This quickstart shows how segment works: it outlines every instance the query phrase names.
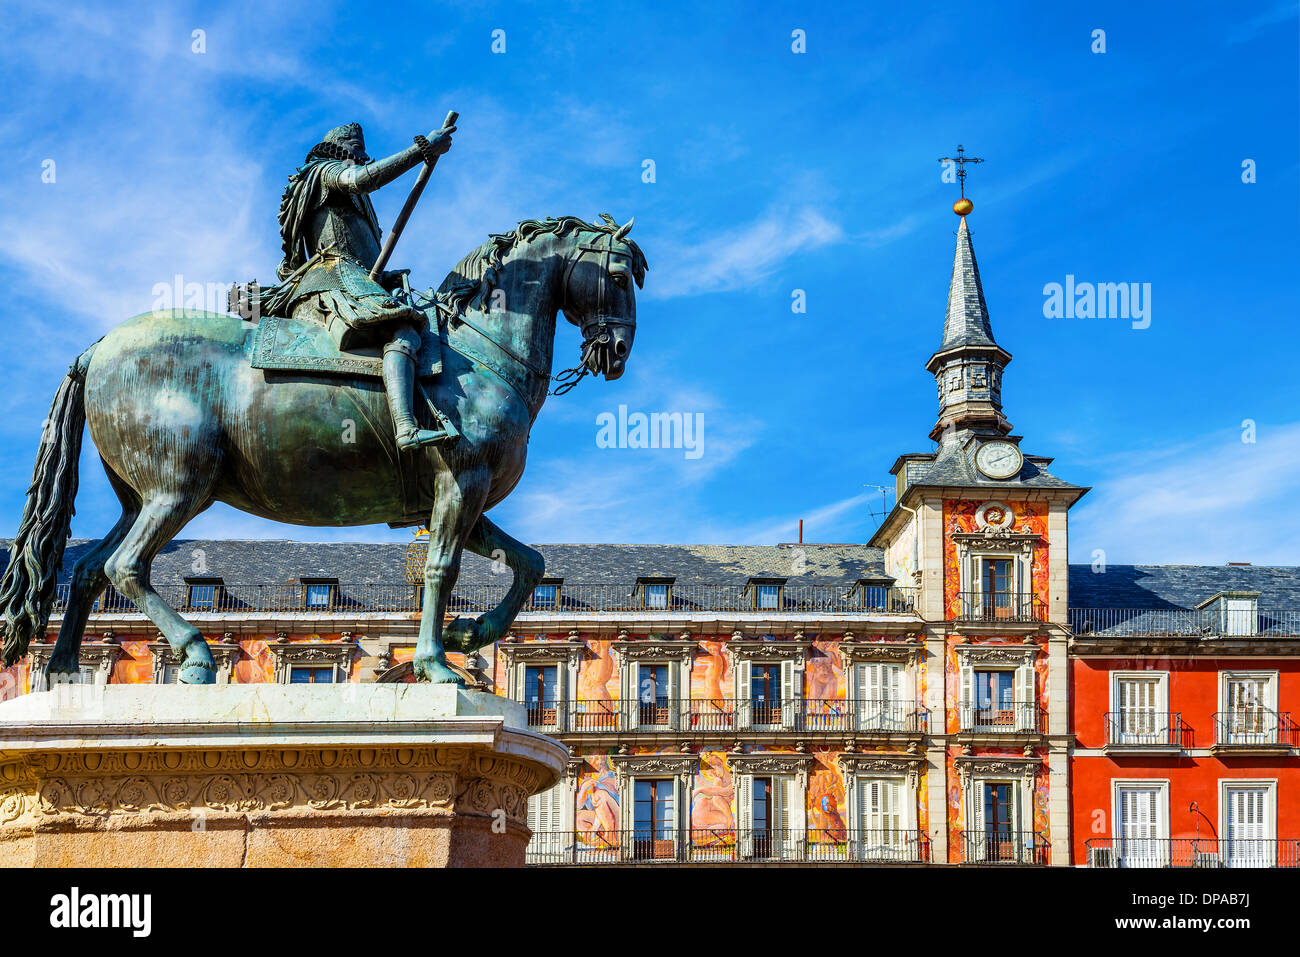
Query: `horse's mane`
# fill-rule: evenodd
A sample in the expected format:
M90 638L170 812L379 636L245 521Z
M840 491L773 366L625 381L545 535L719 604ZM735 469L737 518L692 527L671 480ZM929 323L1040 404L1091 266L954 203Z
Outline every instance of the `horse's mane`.
M436 291L436 300L440 308L452 315L461 315L470 302L486 300L495 286L496 272L503 260L516 245L541 235L552 234L560 238L576 230L612 234L621 227L609 214L602 214L602 223L591 223L575 216L549 217L543 220L522 220L515 229L503 234L490 234L489 239L458 262ZM642 287L649 264L635 241L625 236L620 241L626 244L631 254L633 276L638 287Z

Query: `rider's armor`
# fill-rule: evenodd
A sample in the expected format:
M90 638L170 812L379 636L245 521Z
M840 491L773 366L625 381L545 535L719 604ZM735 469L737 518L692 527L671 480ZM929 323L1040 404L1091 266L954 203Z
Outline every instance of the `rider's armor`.
M425 315L413 306L404 289L404 271L384 272L374 281L369 274L380 254L381 232L368 194L431 158L427 141L417 136L415 145L382 160L371 161L362 147L354 152L345 145L350 140L363 145L359 124L332 129L291 177L283 195L279 217L285 257L276 273L282 282L261 304L265 314L308 319L326 325L341 349L352 349L385 340L381 369L399 448L411 449L455 438L454 428L444 420L438 432L418 428L412 410L415 385L415 362Z

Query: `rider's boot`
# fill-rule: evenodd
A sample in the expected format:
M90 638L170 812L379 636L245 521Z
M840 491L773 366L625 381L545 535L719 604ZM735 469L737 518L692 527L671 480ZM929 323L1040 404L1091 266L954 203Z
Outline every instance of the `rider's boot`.
M398 447L404 451L416 450L424 446L446 442L453 437L449 431L440 429L436 431L418 428L412 410L415 385L415 364L420 338L413 326L403 326L383 349L382 374Z

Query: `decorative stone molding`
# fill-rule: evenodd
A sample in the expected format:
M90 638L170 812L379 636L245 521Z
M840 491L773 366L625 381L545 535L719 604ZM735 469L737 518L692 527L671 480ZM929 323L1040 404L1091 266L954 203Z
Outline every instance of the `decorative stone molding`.
M854 776L865 774L874 774L906 777L909 788L915 790L919 782L920 769L925 759L919 754L896 755L870 752L868 753L841 753L836 760L847 786L851 786Z
M1041 758L1022 756L976 756L963 754L953 759L964 788L976 777L1002 777L1022 779L1032 783L1042 763Z
M108 631L101 642L83 641L79 653L79 663L82 668L91 667L95 669L94 683L98 685L108 685L114 668L122 653L121 645L112 633ZM33 642L29 647L29 661L32 690L44 689L45 671L55 647L55 642L41 643Z
M621 632L619 638L610 645L613 654L626 661L661 660L689 661L699 646L698 641L666 640L654 639L633 641L626 638L626 632Z
M236 665L242 654L242 647L237 643L232 644L224 642L218 643L209 642L209 647L216 664L216 684L231 684ZM162 684L164 670L170 664L178 664L169 643L165 641L156 641L148 643L152 661L154 684Z
M800 789L806 789L811 765L816 761L812 754L803 754L760 752L727 754L727 763L734 774L762 775L767 774L794 776Z
M699 772L700 759L698 754L664 754L632 755L616 754L609 757L610 762L621 781L637 777L670 775L677 777L685 783ZM620 786L620 794L624 793Z
M1006 663L1020 666L1032 663L1039 651L1037 644L1030 645L1024 643L1016 645L1004 644L985 644L964 643L954 646L960 666L964 667L987 663Z
M844 668L849 669L856 663L883 661L888 662L900 662L914 667L925 647L921 644L894 642L881 642L859 641L850 639L840 641L838 645L842 658Z
M994 501L988 501L979 506L975 514L975 523L979 529L987 531L1010 530L1014 524L1015 516L1011 508L1002 502Z
M791 640L770 641L747 639L740 640L732 639L725 644L725 652L732 658L733 663L744 660L794 660L796 669L802 669L813 642L801 635L797 635Z
M275 682L288 684L292 667L306 665L334 667L334 683L348 682L351 659L357 647L352 641L291 643L284 640L266 644L275 661Z
M560 663L575 666L580 662L586 648L585 643L572 641L545 641L541 642L512 643L500 645L500 650L508 668L513 668L517 663L528 662Z

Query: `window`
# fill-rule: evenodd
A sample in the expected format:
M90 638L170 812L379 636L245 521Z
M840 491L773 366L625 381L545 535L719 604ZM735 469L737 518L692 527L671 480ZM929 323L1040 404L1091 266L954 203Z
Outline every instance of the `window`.
M859 843L863 860L909 860L909 835L906 827L907 817L904 804L905 782L900 778L860 777L858 781L858 803L860 834Z
M163 666L158 678L159 683L166 684L175 684L179 683L179 677L181 669L181 665L177 664L168 664Z
M676 823L674 801L675 782L671 779L636 779L634 787L634 809L633 856L637 859L671 859L676 857Z
M552 610L557 608L559 584L554 582L545 582L534 587L533 604L535 610Z
M638 693L637 702L639 726L669 725L670 676L668 664L650 664L642 663L637 666L638 684Z
M983 610L986 617L1001 618L1012 617L1015 611L1013 600L1012 560L1008 558L984 558L981 563L981 589L983 600Z
M1018 646L965 644L957 646L962 685L961 702L959 713L961 731L975 733L1034 733L1038 731L1038 709L1035 698L1036 679L1034 665L1037 648L1031 645Z
M557 691L558 673L558 665L545 665L524 667L523 700L527 709L529 726L556 727L558 700Z
M544 792L530 796L527 803L527 824L532 834L526 853L526 863L557 863L566 861L571 850L570 827L566 824L565 803L569 794L567 786L562 782Z
M666 609L668 606L668 584L647 584L645 587L645 607L648 609Z
M1013 783L1003 781L993 782L980 782L977 790L978 806L976 844L977 860L993 862L1005 862L1018 860L1021 845L1020 840L1019 788Z
M777 662L745 659L739 662L736 688L738 696L738 722L741 727L760 729L793 729L796 723L802 691L801 672L796 671L796 662L788 658Z
M1118 816L1116 820L1118 861L1122 867L1158 867L1167 865L1167 825L1164 818L1167 802L1163 788L1159 786L1138 786L1126 785L1117 787Z
M902 664L894 662L865 662L857 665L856 688L858 729L879 731L906 730L911 713L910 702L904 701L903 686L905 670Z
M334 683L334 670L333 666L291 666L289 683Z
M791 859L802 835L795 832L791 824L795 787L793 777L785 775L752 777L747 775L738 779L738 799L748 810L748 815L742 814L742 826L739 841L742 856L751 859Z
M194 610L209 611L217 609L222 593L222 579L187 579L187 607Z
M1239 636L1256 634L1258 630L1256 624L1255 600L1247 598L1229 598L1224 600L1223 616L1224 614L1223 631L1225 635Z
M1266 745L1282 742L1282 733L1279 717L1276 711L1276 672L1234 672L1223 674L1222 695L1221 743L1235 745Z
M331 581L313 581L303 580L304 596L304 606L310 610L331 608L335 602L335 597L337 590L337 582Z
M1114 711L1109 743L1124 745L1156 745L1169 743L1170 716L1166 712L1167 673L1143 673L1139 674L1116 674L1113 693Z
M782 604L782 590L785 583L785 579L769 578L751 578L748 583L753 592L753 608L757 610L781 610Z
M1274 782L1253 782L1221 781L1221 815L1223 819L1221 850L1222 865L1230 867L1276 867L1276 844L1274 794Z

